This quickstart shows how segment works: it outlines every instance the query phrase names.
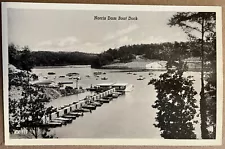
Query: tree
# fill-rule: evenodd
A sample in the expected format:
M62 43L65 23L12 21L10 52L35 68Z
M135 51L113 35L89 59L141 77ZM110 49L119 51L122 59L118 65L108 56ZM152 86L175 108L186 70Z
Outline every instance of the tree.
M32 86L28 80L26 78L29 76L27 71L17 70L17 71L10 69L9 70L9 127L10 133L12 133L17 129L26 128L30 134L31 134L36 138L40 137L41 135L46 134L43 136L47 137L46 133L49 129L43 126L44 121L43 117L53 112L55 110L51 107L47 108L46 109L45 104L47 100L47 96L44 94L42 89L36 86Z
M205 88L205 94L207 103L206 108L208 121L207 123L209 134L210 135L208 135L210 139L215 139L216 137L216 114L217 100L216 91L217 93L216 84L217 86L216 77L216 33L209 35L206 41L208 42L210 46L208 48L210 49L207 55L206 54L206 59L209 63L208 64L210 69L207 76Z
M205 107L206 109L205 87L204 79L205 59L205 54L204 45L206 37L212 33L215 32L215 19L216 14L213 12L178 12L170 19L168 24L171 26L175 26L177 25L183 29L190 39L191 40L199 41L201 45L201 87L200 98L201 96L200 103L201 124L201 130L202 138L205 139L209 138L208 133L209 135L207 128L207 115Z
M179 63L181 67L175 70L170 69L165 73L160 75L158 79L153 79L148 83L154 85L157 92L157 99L152 107L158 109L156 119L157 123L153 126L160 128L161 136L166 139L195 139L196 137L195 133L193 132L194 128L193 123L195 122L194 119L196 112L197 105L196 104L196 99L193 97L198 93L194 90L193 86L193 80L189 77L185 78L181 75L183 75L183 68L182 70L183 63Z
M12 43L10 43L8 47L8 56L10 64L17 65L18 63L17 64L18 60L18 49L17 51L18 47L15 47L17 46Z
M20 47L15 45L12 43L10 45L9 43L8 50L9 60L9 64L11 64L15 66L16 66L16 68L28 71L32 71L31 70L34 66L34 62L32 53L29 48L28 46L21 47L23 48L21 50Z
M31 71L31 70L34 66L34 60L33 60L31 52L28 46L24 46L22 49L24 50L21 51L20 58L20 68L23 70Z
M33 86L30 82L32 80L39 79L35 74L31 74L30 72L34 65L31 54L30 50L27 46L23 47L23 50L19 52L18 48L13 44L9 44L9 63L15 63L16 67L10 64L9 65L9 75L8 73L9 79L9 130L11 134L17 129L26 128L30 134L32 134L37 139L41 134L45 133L44 137L47 137L46 132L49 128L43 127L43 116L48 114L53 111L53 107L45 108L45 102L49 100L41 88L37 86Z

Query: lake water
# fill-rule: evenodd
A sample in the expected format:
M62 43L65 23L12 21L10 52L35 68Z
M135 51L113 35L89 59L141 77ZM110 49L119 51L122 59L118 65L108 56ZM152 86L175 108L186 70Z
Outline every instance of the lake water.
M78 86L86 87L90 87L91 84L94 85L101 83L113 82L126 83L132 84L135 86L131 92L127 92L124 96L120 96L119 98L115 99L109 103L106 103L99 107L91 113L85 113L83 117L78 118L68 125L56 128L51 131L56 134L57 137L62 138L161 138L159 129L153 126L155 122L156 110L152 108L152 105L156 99L156 92L153 85L148 85L149 80L154 77L155 79L164 72L160 71L152 71L154 76L150 77L148 72L134 72L138 75L128 74L125 72L121 72L118 70L101 70L89 68L47 68L45 69L33 69L33 72L39 75L41 79L46 76L48 72L54 72L57 74L55 76L51 76L47 79L52 79L56 81L74 81L74 85L76 85L75 80L70 80L67 78L58 78L58 76L65 75L68 73L72 73L76 72L80 74L81 78L78 83ZM59 98L52 101L49 105L53 105L55 107L59 107L63 105L68 104L83 98L87 95L93 94L89 92L86 92L81 94L64 97ZM194 86L195 90L199 93L200 89L200 72L189 72L185 74L185 76L189 75L194 76L195 81ZM106 74L100 76L104 76L108 78L108 80L96 79L92 73L97 71L106 72ZM196 125L196 133L199 138L200 135L199 125ZM141 75L147 79L144 80L136 80ZM199 103L199 95L196 95L196 100L197 98ZM86 77L86 75L90 75L90 78Z

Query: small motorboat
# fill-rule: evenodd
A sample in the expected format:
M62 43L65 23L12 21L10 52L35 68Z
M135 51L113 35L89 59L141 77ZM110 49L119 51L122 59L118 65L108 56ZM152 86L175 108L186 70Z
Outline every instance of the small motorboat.
M61 127L62 125L63 124L59 122L55 122L51 121L53 122L48 122L47 124L43 124L43 125L53 128L57 127Z
M77 109L72 112L90 112L90 110L82 108L78 109Z
M70 112L69 115L72 115L77 117L82 116L83 116L83 113L81 112Z
M95 72L92 74L97 75L101 75L103 73L101 72Z
M55 123L61 123L62 125L66 125L68 123L66 121L54 119L54 120L49 121L52 123L52 122Z
M72 76L76 76L80 74L78 73L68 73L65 75L71 77Z
M103 99L109 100L109 101L113 99L113 97L105 96L107 97L103 97Z
M99 102L92 102L88 104L92 105L96 107L99 107L103 104Z
M129 74L133 74L130 72L126 73Z
M70 118L57 117L56 119L55 117L55 120L59 120L64 121L68 123L71 123L72 121L72 119Z
M94 87L89 87L91 88L86 88L87 91L96 91L98 89Z
M146 78L142 77L140 77L136 80L144 80Z
M124 93L119 92L115 92L112 94L118 94L118 96L122 95Z
M119 96L119 94L117 93L113 93L111 96L114 98L118 98Z
M103 74L106 74L106 72L103 72Z
M55 73L53 72L48 72L48 75L55 75Z
M62 116L63 118L76 119L76 117L77 116L73 115L66 114Z
M138 75L135 73L133 73L133 75Z
M86 75L87 78L91 77L89 76L91 75Z
M105 103L109 103L110 101L111 100L99 99L95 101L98 101L96 102Z
M103 77L103 78L100 79L102 80L108 80L108 78L107 77Z
M68 84L73 84L73 82L71 81L65 81L63 82L58 82L59 85Z
M96 106L88 104L87 104L83 106L82 107L82 108L91 110L95 110L96 108Z
M72 77L72 79L81 80L81 77L79 76L75 77Z
M65 76L59 76L59 78L65 78Z

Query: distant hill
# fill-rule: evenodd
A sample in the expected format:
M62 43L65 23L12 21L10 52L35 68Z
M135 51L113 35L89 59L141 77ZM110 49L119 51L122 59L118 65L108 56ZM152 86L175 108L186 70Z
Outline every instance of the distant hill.
M74 65L91 65L97 58L97 54L88 53L78 52L60 52L42 51L38 51L36 52L32 52L31 54L34 60L35 66L57 66Z
M94 62L94 66L99 68L106 65L112 65L110 66L117 65L124 63L133 62L139 60L143 61L144 60L157 60L164 61L173 60L184 59L192 57L200 57L200 47L199 43L193 42L176 42L172 43L166 42L167 43L149 44L129 45L124 46L114 49L110 49L106 51L105 51L98 55L98 59Z
M90 65L95 68L101 68L105 66L121 65L122 67L124 63L130 63L130 65L138 65L137 61L148 62L152 60L161 61L176 60L180 59L185 59L193 57L200 57L200 47L199 43L193 42L173 42L175 43L164 42L166 43L148 44L128 45L122 46L118 48L112 49L111 48L99 54L86 53L75 51L77 52L63 52L41 51L34 51L36 52L29 51L29 47L26 47L26 50L20 50L13 44L9 45L9 59L10 63L19 68L30 66L31 68L37 66L56 66L79 65ZM205 43L206 48L210 47ZM25 58L28 61L24 61Z

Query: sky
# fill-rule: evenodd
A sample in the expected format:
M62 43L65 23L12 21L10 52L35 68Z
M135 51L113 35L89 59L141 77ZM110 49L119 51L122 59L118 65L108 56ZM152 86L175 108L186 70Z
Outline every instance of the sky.
M178 27L171 27L167 25L168 21L176 12L153 12L135 11L137 12L129 11L102 11L80 10L50 10L20 9L10 8L8 11L8 42L13 43L22 47L22 46L28 45L32 51L76 51L91 53L99 53L107 50L110 48L117 48L125 45L159 43L164 42L187 41L187 35ZM139 20L94 20L94 16L106 16L104 17L113 16L117 17L121 16L124 17L128 16L137 17Z

